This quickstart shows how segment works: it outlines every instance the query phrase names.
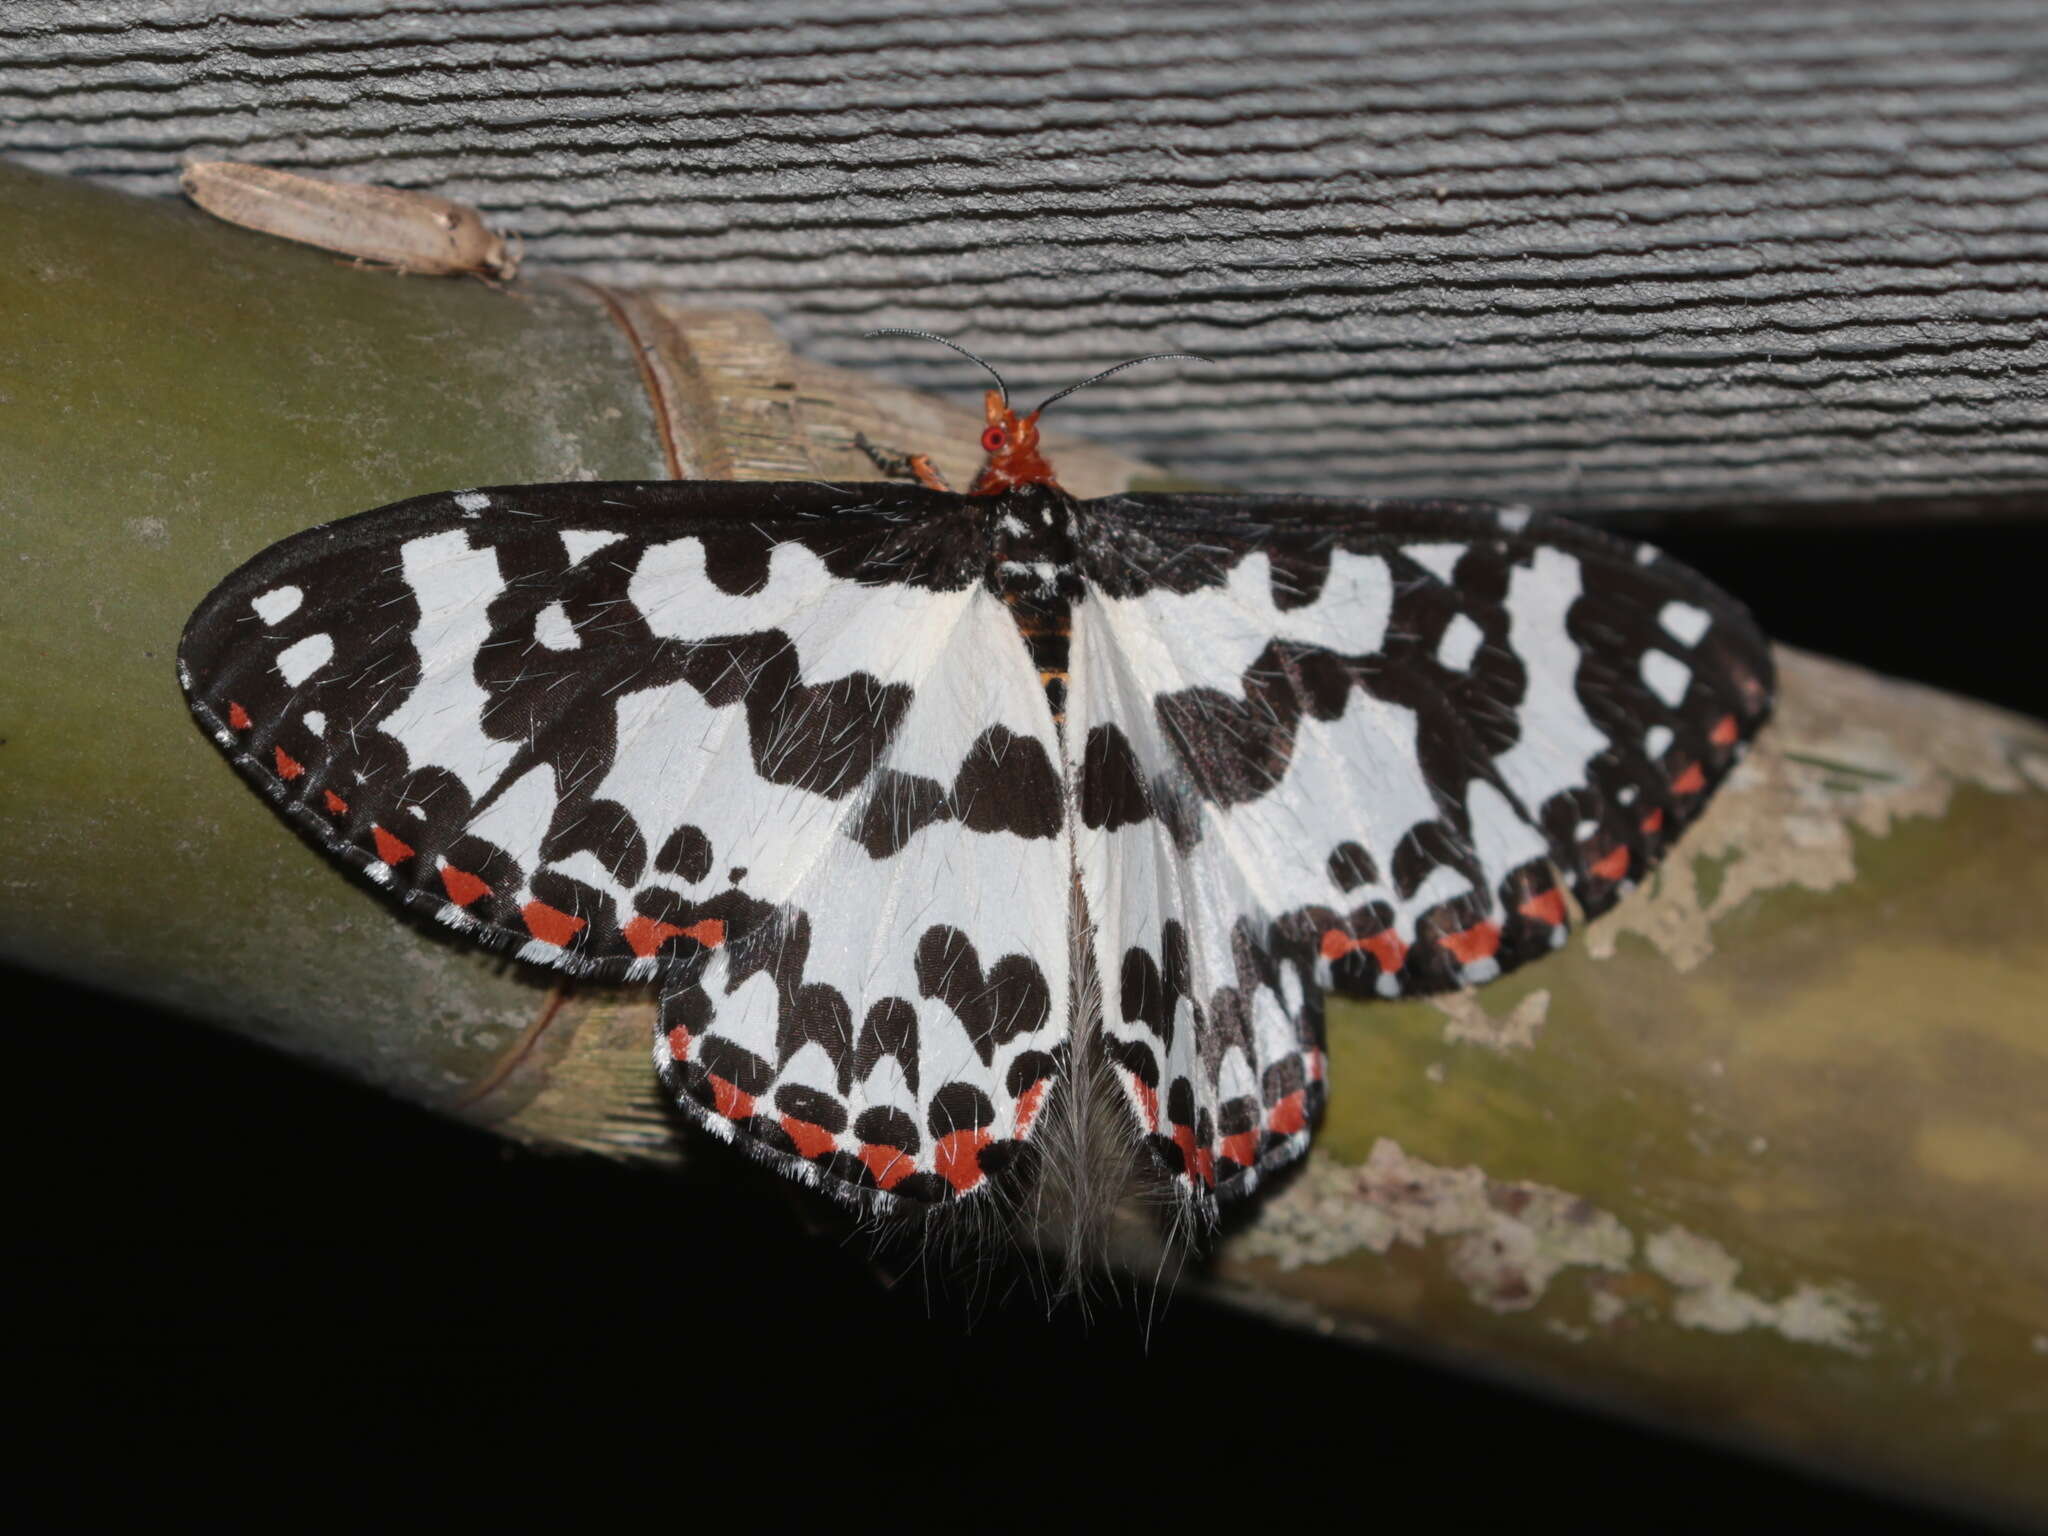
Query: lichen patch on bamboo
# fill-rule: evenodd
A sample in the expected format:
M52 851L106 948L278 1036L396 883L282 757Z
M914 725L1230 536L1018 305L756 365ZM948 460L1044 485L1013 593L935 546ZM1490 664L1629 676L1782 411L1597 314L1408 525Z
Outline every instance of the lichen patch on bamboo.
M1572 1192L1530 1181L1493 1179L1477 1166L1446 1167L1412 1156L1391 1138L1380 1138L1363 1166L1348 1167L1314 1152L1302 1177L1273 1197L1258 1226L1236 1238L1232 1259L1267 1259L1285 1270L1332 1264L1360 1251L1385 1256L1397 1243L1421 1247L1442 1239L1446 1270L1474 1304L1497 1315L1527 1311L1543 1301L1560 1275L1575 1269L1588 1271L1584 1320L1553 1316L1554 1331L1576 1342L1624 1323L1645 1323L1661 1311L1676 1327L1722 1333L1764 1328L1794 1342L1865 1355L1882 1316L1878 1307L1843 1282L1798 1281L1777 1300L1736 1285L1743 1264L1718 1241L1674 1225L1640 1240L1618 1217Z
M1444 1034L1445 1042L1477 1044L1498 1050L1530 1049L1536 1045L1552 1004L1548 989L1534 990L1497 1015L1489 1011L1473 988L1427 1000L1447 1018Z
M1742 1263L1719 1243L1676 1225L1652 1234L1643 1244L1646 1266L1674 1288L1669 1313L1679 1327L1726 1334L1760 1327L1780 1334L1793 1342L1826 1346L1861 1355L1869 1352L1868 1334L1880 1319L1878 1308L1846 1285L1801 1282L1776 1302L1736 1285Z
M1526 1181L1495 1181L1477 1167L1447 1168L1413 1157L1392 1139L1382 1137L1361 1167L1349 1167L1314 1152L1303 1175L1272 1198L1256 1226L1235 1240L1233 1258L1271 1258L1284 1269L1331 1263L1359 1250L1384 1255L1398 1243L1424 1247L1432 1238L1447 1238L1449 1267L1472 1299L1490 1312L1517 1312L1536 1306L1558 1274L1575 1266L1620 1273L1629 1267L1635 1240L1617 1218L1569 1192Z

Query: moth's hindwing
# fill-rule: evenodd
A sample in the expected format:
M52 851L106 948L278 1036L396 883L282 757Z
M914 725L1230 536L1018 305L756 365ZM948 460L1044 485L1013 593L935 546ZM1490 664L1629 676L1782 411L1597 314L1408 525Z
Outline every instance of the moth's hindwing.
M422 498L294 536L252 560L205 600L187 628L179 667L196 713L241 770L325 848L415 909L523 958L602 978L660 977L660 1075L696 1119L803 1179L875 1208L915 1207L982 1191L1022 1157L1066 1051L1068 862L1053 721L1006 611L980 584L980 513L962 498L891 486L670 484L515 487Z
M1075 612L1067 748L1078 797L1077 858L1108 998L1103 1038L1153 1153L1194 1199L1242 1191L1304 1149L1324 1092L1321 989L1398 998L1483 982L1564 942L1571 902L1597 916L1644 876L1697 814L1769 712L1773 672L1766 644L1741 606L1678 564L1571 523L1474 505L1131 495L1084 504L1077 519L1089 598Z

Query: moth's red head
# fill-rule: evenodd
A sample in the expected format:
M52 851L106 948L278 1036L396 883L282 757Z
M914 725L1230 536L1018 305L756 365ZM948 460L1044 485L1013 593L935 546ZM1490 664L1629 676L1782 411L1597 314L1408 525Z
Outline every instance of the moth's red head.
M1051 468L1039 451L1038 411L1021 417L1005 403L1000 391L990 390L985 397L986 426L980 442L988 458L970 493L977 495L994 495L1025 485L1058 485Z
M995 495L1028 485L1060 489L1050 466L1039 451L1038 421L1044 410L1064 397L1136 364L1166 358L1199 356L1181 353L1153 354L1119 363L1052 395L1022 418L1009 406L1007 387L992 366L956 343L930 332L887 327L866 334L910 336L936 342L971 360L995 378L999 387L985 395L986 427L980 442L988 457L969 494ZM943 484L920 458L910 461L922 481L938 489Z

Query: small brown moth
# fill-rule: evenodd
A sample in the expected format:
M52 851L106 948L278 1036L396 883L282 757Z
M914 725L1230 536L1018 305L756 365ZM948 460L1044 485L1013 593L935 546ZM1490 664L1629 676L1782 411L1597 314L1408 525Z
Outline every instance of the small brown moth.
M520 262L517 248L488 226L475 209L431 194L364 183L326 180L247 163L207 161L188 163L181 176L182 189L198 206L226 221L409 273L438 276L473 275L489 280L511 281Z

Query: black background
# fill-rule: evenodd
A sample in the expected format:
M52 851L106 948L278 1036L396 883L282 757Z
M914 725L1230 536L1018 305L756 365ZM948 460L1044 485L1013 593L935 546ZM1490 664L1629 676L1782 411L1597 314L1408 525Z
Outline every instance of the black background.
M183 1020L24 973L13 973L13 1106L25 1114L12 1233L18 1386L42 1434L87 1421L127 1476L173 1445L180 1476L228 1480L282 1457L345 1483L384 1467L477 1465L498 1494L584 1435L618 1476L687 1512L702 1485L843 1501L851 1524L895 1524L928 1495L961 1486L992 1496L959 1520L999 1528L1070 1522L1051 1481L1068 1465L1121 1482L1164 1523L1223 1529L1223 1506L1250 1497L1273 1519L1516 1521L1568 1512L1592 1527L1947 1530L1951 1518L1898 1495L1858 1492L1731 1451L1640 1431L1592 1412L1393 1354L1290 1333L1178 1294L1047 1314L1013 1275L937 1292L912 1275L893 1285L863 1247L819 1234L799 1199L751 1172L686 1184L632 1166L519 1150ZM1659 542L1746 599L1777 638L2047 716L2037 572L2048 545L2037 523L1658 532ZM77 1486L81 1508L105 1489Z

